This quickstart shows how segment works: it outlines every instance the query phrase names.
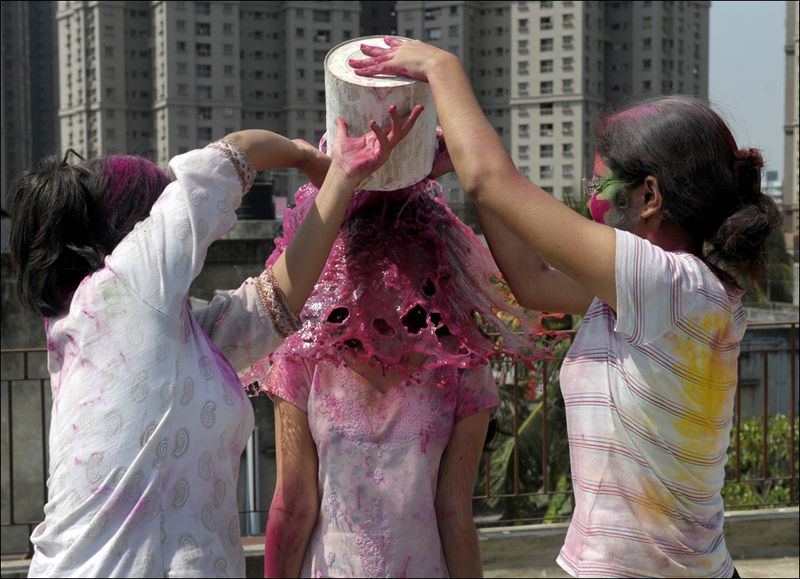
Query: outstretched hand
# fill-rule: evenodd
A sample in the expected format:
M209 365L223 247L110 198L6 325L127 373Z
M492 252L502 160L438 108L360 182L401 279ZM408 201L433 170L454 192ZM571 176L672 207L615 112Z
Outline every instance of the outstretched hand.
M332 147L332 154L333 162L356 186L368 177L385 163L396 146L412 129L416 121L424 109L423 105L416 105L410 113L402 118L398 117L396 105L391 105L389 109L391 124L388 134L373 120L369 124L371 132L359 137L349 137L346 122L341 118L337 119L337 134Z
M384 41L388 47L375 46L364 44L360 45L361 52L370 58L358 59L352 56L347 63L352 67L357 75L368 77L383 74L389 74L405 76L419 81L428 82L428 72L440 58L453 55L448 52L417 40L403 41L391 36L385 36Z

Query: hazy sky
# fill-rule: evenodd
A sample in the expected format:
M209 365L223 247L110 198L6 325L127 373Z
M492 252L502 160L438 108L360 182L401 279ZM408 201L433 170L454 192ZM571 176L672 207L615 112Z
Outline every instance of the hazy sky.
M776 170L783 176L783 143L785 64L784 46L786 41L785 24L786 5L784 1L712 1L710 16L710 68L709 98L731 127L740 147L752 146L762 150L767 163L767 169Z

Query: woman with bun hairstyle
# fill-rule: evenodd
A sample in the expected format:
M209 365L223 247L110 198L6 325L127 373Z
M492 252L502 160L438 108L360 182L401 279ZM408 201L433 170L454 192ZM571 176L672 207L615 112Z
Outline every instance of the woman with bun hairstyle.
M557 563L573 576L662 577L691 576L726 577L737 576L723 537L724 508L721 494L737 380L737 356L746 325L738 280L764 272L766 238L782 221L777 205L760 190L761 155L754 149L739 149L726 123L704 101L682 96L663 97L637 104L599 120L594 175L583 182L593 220L584 219L519 173L481 110L457 57L420 41L403 42L387 36L387 47L361 47L370 58L350 61L364 75L394 73L429 82L454 168L475 206L494 257L521 304L536 309L585 315L561 371L561 386L566 406L575 504L573 518Z

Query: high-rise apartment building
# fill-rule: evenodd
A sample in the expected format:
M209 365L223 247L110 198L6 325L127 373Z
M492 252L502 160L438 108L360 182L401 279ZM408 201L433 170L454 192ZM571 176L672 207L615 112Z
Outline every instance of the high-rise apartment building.
M395 7L398 2L383 0L369 0L361 2L360 29L359 36L388 35L396 35L397 31L396 26L397 20Z
M786 4L786 41L785 45L786 65L784 140L784 151L783 194L785 219L784 224L787 237L787 247L797 260L800 255L798 236L798 221L800 213L800 126L798 117L800 106L800 90L798 86L798 70L800 70L800 13L797 2L789 0ZM795 304L798 300L797 291L795 291Z
M163 166L175 155L203 145L239 128L264 128L315 143L325 129L325 108L323 58L334 44L359 36L360 2L176 1L74 1L59 3L59 23L62 145L72 146L90 156L123 152L147 156ZM292 191L304 181L303 176L291 171L275 174L279 190Z
M2 14L2 42L0 50L0 75L2 79L2 95L0 112L0 205L7 210L9 189L16 175L58 149L57 124L57 71L55 25L56 2L51 1L31 2L7 1L0 3ZM2 247L5 251L7 239L6 223L3 219Z
M546 1L534 2L470 1L398 2L398 34L422 39L457 54L469 75L480 104L520 170L558 198L580 199L579 180L591 171L594 147L593 126L599 114L612 105L664 94L681 93L707 98L708 70L709 2L594 2ZM448 197L458 202L459 189L450 182Z

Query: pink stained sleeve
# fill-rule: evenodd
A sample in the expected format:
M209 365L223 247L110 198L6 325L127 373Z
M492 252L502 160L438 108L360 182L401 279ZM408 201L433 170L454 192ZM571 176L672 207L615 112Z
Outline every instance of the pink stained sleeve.
M274 362L262 388L272 397L277 397L291 404L304 412L308 413L308 400L313 378L313 367L312 363L301 359L278 357Z
M489 410L493 412L501 405L495 381L488 365L477 369L464 371L460 374L457 386L457 397L454 422L457 422L479 412Z

